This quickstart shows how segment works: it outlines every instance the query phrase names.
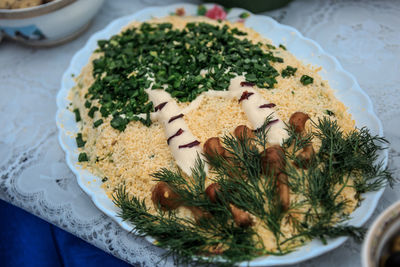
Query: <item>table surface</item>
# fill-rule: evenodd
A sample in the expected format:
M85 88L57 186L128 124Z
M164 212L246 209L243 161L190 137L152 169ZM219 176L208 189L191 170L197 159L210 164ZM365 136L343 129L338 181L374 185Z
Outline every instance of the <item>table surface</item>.
M154 266L160 261L163 250L151 245L143 239L130 235L95 207L88 196L78 187L75 177L66 165L63 152L58 143L55 121L56 105L56 94L59 89L61 77L75 52L81 48L92 34L103 28L114 19L136 12L148 6L164 5L179 2L174 0L162 1L148 0L134 1L115 0L107 1L87 32L68 44L48 49L37 49L6 42L0 43L0 198L24 209L68 231L98 247L130 263L141 266ZM338 1L296 0L285 8L265 13L282 23L295 27L306 36L316 41L327 51L338 58L345 69L355 75L361 86L371 98L378 116L382 120L386 137L391 143L389 157L389 166L395 176L399 178L400 156L400 95L399 91L400 77L400 1ZM349 239L344 245L333 251L297 266L360 266L360 245ZM367 226L390 204L400 199L400 185L387 189ZM166 266L173 266L173 259L167 259Z

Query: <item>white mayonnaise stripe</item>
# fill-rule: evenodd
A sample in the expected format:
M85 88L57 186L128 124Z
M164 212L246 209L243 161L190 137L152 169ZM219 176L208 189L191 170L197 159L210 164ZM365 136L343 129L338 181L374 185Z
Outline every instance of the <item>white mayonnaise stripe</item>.
M191 144L198 139L193 135L182 117L178 117L170 122L171 119L181 114L184 114L183 110L179 108L175 100L171 97L169 93L163 90L155 90L147 89L146 91L157 110L152 116L152 120L157 120L163 123L165 133L169 146L178 166L187 174L191 176L191 170L195 165L197 157L202 154L202 149L200 145L185 147L185 145ZM230 80L229 92L215 93L219 96L224 95L229 98L237 98L240 102L253 129L258 129L263 125L267 117L271 116L272 122L268 128L268 142L271 144L282 144L283 140L288 137L284 122L274 112L273 105L266 105L269 104L251 85L240 85L246 79L242 76L238 76ZM186 113L189 109L193 109L193 105L197 107L201 103L202 96L199 96L190 107L185 109ZM212 94L212 92L207 93Z
M183 117L178 117L170 122L171 118L182 114L182 110L178 106L175 100L170 95L170 94L163 90L152 90L148 89L147 92L151 101L152 101L155 107L159 107L157 111L153 114L152 118L159 121L163 124L166 137L166 140L169 140L169 146L178 166L187 174L191 176L191 170L195 165L198 155L202 156L202 149L200 145L195 145L191 147L186 147L184 146L198 140L191 132L184 120Z
M242 82L245 82L245 77L241 76L237 76L230 81L229 91L232 93L232 97L239 99L243 98L240 102L249 121L254 129L260 128L264 123L267 117L271 116L272 122L268 128L268 142L271 144L277 144L281 145L284 139L288 138L288 134L285 129L285 125L283 121L278 117L273 108L260 108L261 105L270 104L251 86L241 85Z

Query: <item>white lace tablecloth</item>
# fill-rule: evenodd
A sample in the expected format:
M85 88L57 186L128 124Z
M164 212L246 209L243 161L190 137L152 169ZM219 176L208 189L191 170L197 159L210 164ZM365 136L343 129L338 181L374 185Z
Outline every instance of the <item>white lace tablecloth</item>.
M56 105L55 97L59 87L62 74L67 67L74 53L82 47L90 36L116 18L138 11L147 6L173 3L178 1L164 1L146 0L138 1L108 0L105 4L88 31L77 39L65 45L47 49L35 49L4 41L0 46L0 198L44 219L104 250L126 261L138 266L156 266L161 258L162 250L139 238L130 235L97 209L78 186L75 177L66 165L63 152L58 144L55 120ZM354 74L362 87L372 99L376 111L383 123L385 135L391 143L389 165L397 177L399 176L400 156L400 1L323 1L299 0L282 9L266 13L282 23L295 27L306 36L317 41L327 51L338 58L346 70ZM307 262L299 264L299 266L360 266L360 245L350 239L340 248ZM400 185L392 189L387 188L370 222L389 205L400 198ZM173 266L173 261L169 259L165 262L165 266Z

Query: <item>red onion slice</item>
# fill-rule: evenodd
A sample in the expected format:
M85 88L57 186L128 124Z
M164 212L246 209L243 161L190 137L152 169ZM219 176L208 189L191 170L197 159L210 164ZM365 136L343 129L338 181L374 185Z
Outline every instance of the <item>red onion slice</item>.
M169 145L170 141L175 137L181 135L184 131L180 128L174 135L170 136L167 140L167 144Z
M183 117L185 115L181 113L181 114L174 116L169 119L168 123L170 123L175 120Z
M253 92L244 91L241 96L239 100L239 104L242 100L247 100L250 96L254 94Z
M187 144L181 145L179 146L180 150L182 148L191 148L200 144L200 142L196 140L192 142Z
M168 102L164 102L162 103L161 103L155 107L155 110L156 112L162 109Z
M245 87L252 87L256 84L255 83L243 81L244 82L242 82L239 84L243 87L247 86Z
M276 106L274 103L270 103L268 104L264 104L259 106L259 108L272 108Z
M275 119L270 121L269 121L266 127L269 127L273 124L279 121L279 119ZM259 132L260 131L262 127L259 128L252 131L256 132Z

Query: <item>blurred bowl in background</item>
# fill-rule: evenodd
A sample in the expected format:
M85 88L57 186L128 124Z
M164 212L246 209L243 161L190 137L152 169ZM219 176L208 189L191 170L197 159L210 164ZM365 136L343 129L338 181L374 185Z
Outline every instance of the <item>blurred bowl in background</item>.
M283 7L293 0L245 0L247 1L239 0L205 0L205 2L217 3L227 8L238 7L246 9L254 13L258 13L275 9Z
M0 9L0 39L5 38L11 39L28 45L37 46L50 46L64 43L76 37L87 29L91 21L102 5L105 0L56 0L37 6L20 9Z
M398 256L400 252L400 213L400 201L398 201L385 210L374 222L369 229L363 244L361 257L362 257L362 267L394 266L389 264L387 260L390 257L395 260L400 260ZM400 266L396 264L395 266Z

